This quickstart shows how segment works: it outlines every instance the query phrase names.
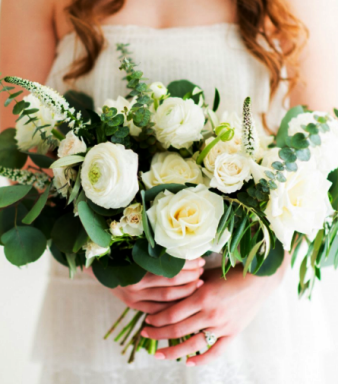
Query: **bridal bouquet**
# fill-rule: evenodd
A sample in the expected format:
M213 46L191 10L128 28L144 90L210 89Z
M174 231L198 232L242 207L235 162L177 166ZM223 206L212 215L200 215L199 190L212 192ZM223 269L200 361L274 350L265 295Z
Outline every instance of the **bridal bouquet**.
M128 96L107 101L96 111L90 96L70 90L64 97L48 87L15 77L1 79L1 92L8 92L7 106L14 103L13 114L18 116L16 127L5 130L0 136L0 174L16 183L0 189L0 237L7 260L19 267L38 260L48 247L55 259L69 268L71 278L79 269L91 267L97 280L108 288L137 284L147 272L171 278L179 273L186 261L213 253L221 253L223 276L238 263L242 263L244 275L248 272L261 276L274 274L283 261L285 251L291 252L294 265L301 244L308 244L300 266L299 295L312 290L315 279L320 279L321 267L329 265L338 266L338 181L336 149L338 145L338 120L325 113L310 111L303 107L294 107L285 116L276 137L267 136L258 121L253 119L250 97L244 101L242 117L230 111L217 114L221 96L216 89L212 108L207 103L202 89L186 80L175 81L166 86L159 82L147 84L131 58L126 45L120 44L122 70L126 72ZM133 347L131 362L136 351L143 347L151 353L156 351L157 342L140 336L145 314L138 312L116 338ZM15 84L31 92L22 101L16 100L22 91L12 93ZM127 308L106 336L114 330L127 313ZM28 157L34 165L23 169ZM132 333L140 322L141 328Z

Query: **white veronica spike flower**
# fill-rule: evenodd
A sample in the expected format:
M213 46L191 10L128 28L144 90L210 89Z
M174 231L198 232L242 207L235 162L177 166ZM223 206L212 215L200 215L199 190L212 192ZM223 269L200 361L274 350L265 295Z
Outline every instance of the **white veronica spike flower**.
M81 118L81 114L79 111L75 117L75 109L70 107L69 102L56 91L46 86L40 84L36 82L32 82L28 80L17 77L6 77L5 81L12 84L17 85L29 91L34 96L47 108L48 108L58 117L57 120L65 120L69 122L74 121L74 128L81 128L84 124Z
M251 157L256 158L258 154L259 148L259 140L257 131L254 122L252 115L251 108L251 98L247 97L244 102L243 109L243 136L242 140L245 153Z

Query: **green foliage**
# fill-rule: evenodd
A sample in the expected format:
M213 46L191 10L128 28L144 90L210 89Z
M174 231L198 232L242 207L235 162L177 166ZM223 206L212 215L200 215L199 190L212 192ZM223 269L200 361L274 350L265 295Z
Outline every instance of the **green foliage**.
M291 146L295 149L303 149L309 147L309 142L304 134L305 133L296 133L295 135L291 137Z
M27 158L27 155L19 151L17 147L17 143L15 139L16 131L14 128L9 128L0 133L0 166L11 168L22 168L26 162Z
M25 216L27 214L27 210L25 206L21 203L15 206L11 206L0 210L0 239L3 234L7 232L11 229L16 225L20 225L22 224L22 220Z
M145 192L143 189L140 193L141 195L143 207L142 212L142 222L145 235L147 240L152 248L156 247L155 246L155 242L153 236L153 235L148 219L146 212L146 205Z
M112 289L118 286L122 286L123 287L140 282L147 272L147 271L142 268L136 264L127 262L114 263L114 261L110 260L106 262L102 259L109 259L105 257L99 260L95 260L92 266L93 271L95 276L100 283L107 287Z
M19 201L25 197L30 191L32 188L32 186L22 185L16 185L12 186L0 187L0 208L3 208L11 205Z
M158 194L166 190L170 191L170 192L175 194L184 189L188 187L187 186L182 184L162 184L157 186L156 186L146 191L145 192L145 201L148 202L154 201L154 200Z
M220 94L217 88L215 90L215 94L214 99L213 106L212 110L215 112L217 111L220 104L221 99L220 98Z
M282 121L276 137L277 146L281 148L285 147L287 145L288 129L289 123L292 119L305 112L304 108L301 106L296 106L288 111Z
M29 152L25 152L31 159L32 160L34 164L43 169L48 169L53 164L54 160L54 159L48 156L43 155L36 153Z
M68 267L68 264L67 259L64 253L63 253L56 247L54 243L52 243L51 247L50 245L50 250L52 255L55 259L57 261L61 264L67 267Z
M25 224L30 224L39 216L43 209L47 201L52 184L50 184L46 189L40 196L38 200L31 210L24 218L22 221Z
M297 159L297 157L295 153L292 149L288 147L283 147L279 152L279 157L286 162L291 163L296 161Z
M117 209L106 209L97 205L90 200L88 198L88 204L92 210L101 216L111 217L114 216L121 214L123 212L123 208Z
M90 118L90 114L89 116L88 110L93 110L95 109L94 104L94 102L92 98L86 94L82 92L78 92L73 90L70 90L65 93L63 97L66 99L70 106L71 107L75 108L76 112L81 112L83 119L86 123Z
M85 158L83 156L77 155L69 155L71 156L66 156L61 158L56 161L53 162L51 166L50 164L50 168L57 168L64 167L72 165L81 163L83 162Z
M88 235L93 242L103 247L108 247L110 244L111 236L108 232L108 227L106 222L104 218L92 210L86 202L83 201L78 204L78 210L80 219Z
M332 183L331 187L330 188L329 193L331 196L331 204L334 210L338 211L338 169L336 169L329 174L328 178Z
M148 243L146 239L141 239L136 242L133 248L132 253L133 259L139 266L148 271L156 275L163 276L169 278L176 276L182 269L186 260L173 257L165 253L160 256L161 257L155 258L148 253Z
M19 226L14 228L2 235L1 241L4 245L4 252L8 261L17 266L22 266L35 261L41 257L45 250L47 245L46 239L42 232L33 227L23 226Z
M282 245L277 239L274 249L271 249L267 257L263 262L259 269L255 273L255 275L260 276L270 276L276 273L277 270L281 265L284 259L284 250ZM252 263L252 270L255 271L258 264L258 262L257 258L255 258Z
M185 98L189 98L193 99L196 104L198 104L201 96L201 94L204 99L204 94L202 93L197 94L193 95L193 93L196 87L201 88L187 80L177 80L179 81L174 81L169 84L167 88L169 93L171 97ZM217 101L216 99L216 103L217 105Z

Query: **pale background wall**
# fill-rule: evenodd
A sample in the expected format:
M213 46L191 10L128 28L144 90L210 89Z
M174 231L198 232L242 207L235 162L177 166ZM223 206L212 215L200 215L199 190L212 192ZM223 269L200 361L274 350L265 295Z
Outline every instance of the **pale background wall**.
M48 279L48 255L28 267L19 269L11 265L6 259L0 245L0 384L37 384L42 367L38 364L30 361L30 356L35 332L44 294ZM321 289L326 293L328 310L333 314L331 320L338 319L337 308L338 272L325 271L321 285ZM324 384L333 384L338 382L337 373L333 373L331 381ZM5 180L0 177L0 186L5 186ZM338 337L336 343L338 353ZM338 1L337 3L337 15L338 13Z

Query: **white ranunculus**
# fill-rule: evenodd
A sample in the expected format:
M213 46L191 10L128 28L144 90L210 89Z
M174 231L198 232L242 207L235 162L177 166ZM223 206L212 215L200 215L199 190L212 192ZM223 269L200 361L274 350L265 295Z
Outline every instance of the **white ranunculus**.
M191 260L199 257L209 250L222 248L227 240L227 237L222 237L223 244L218 243L214 244L216 234L220 219L224 212L224 206L222 197L209 191L204 185L199 185L193 188L186 188L175 194L166 190L158 195L154 201L153 205L147 212L152 227L154 231L156 243L164 247L169 255L179 258Z
M142 212L143 206L139 203L135 203L126 208L123 213L123 217L122 217L120 222L122 227L123 233L128 234L131 236L140 236L143 232Z
M316 231L322 229L325 218L333 212L328 196L328 191L331 185L322 172L316 169L316 165L313 160L308 162L297 162L298 170L295 172L283 172L287 180L285 183L277 183L278 187L276 190L271 190L270 197L265 213L277 237L283 244L285 250L289 251L293 235L295 231L311 236Z
M224 193L232 193L242 188L245 181L249 181L251 177L250 159L244 155L238 154L232 154L224 153L216 158L214 174L212 180L211 178L210 186L216 188Z
M142 174L142 180L148 189L161 184L171 184L169 183L183 184L188 183L203 184L203 177L201 169L192 158L186 159L182 158L178 153L170 152L156 153L152 160L150 171Z
M155 99L159 99L167 94L168 91L166 87L160 82L153 82L149 87L152 92L152 97Z
M27 151L32 148L37 148L38 153L44 154L48 151L49 147L46 142L42 141L40 132L45 132L47 136L51 135L51 132L60 117L56 115L47 108L41 104L41 102L31 94L23 98L23 100L30 103L30 109L39 109L39 111L30 115L32 117L36 117L38 120L33 123L26 124L29 119L29 116L25 116L16 123L16 134L15 138L18 144L18 148L22 151ZM51 125L48 127L44 128L38 132L35 133L36 129L36 126L43 126L46 125Z
M73 155L86 152L87 148L87 147L84 141L77 136L75 135L74 131L69 131L66 136L65 139L60 142L60 145L58 151L58 156L61 158L67 156Z
M194 141L198 141L202 139L201 132L204 126L205 117L202 108L195 104L193 100L189 99L185 100L175 97L170 97L163 102L158 108L153 117L155 125L154 128L158 141L167 149L171 145L176 148L189 148Z
M138 127L134 124L132 120L128 121L127 119L127 115L130 110L135 102L136 102L136 98L133 98L130 102L124 98L120 96L115 100L111 99L107 99L104 104L104 106L106 106L110 108L116 108L118 113L119 114L123 114L125 118L125 126L128 126L130 131L130 135L138 137L142 130L142 129ZM98 112L102 115L102 108L98 108ZM127 108L127 114L126 112L125 108L126 110Z
M54 176L53 183L59 194L60 193L63 197L67 197L68 192L70 185L70 181L76 179L76 171L71 168L53 168L53 172Z
M311 153L314 157L316 161L318 169L326 175L338 167L338 158L337 154L338 140L338 121L330 117L327 123L330 129L328 132L318 132L321 139L321 145L317 146L310 146ZM311 123L318 124L314 117L315 115L320 116L327 116L327 114L320 112L314 112L312 113L303 113L292 119L289 123L289 128L288 132L290 136L300 132L306 134L301 125L306 126Z
M94 260L95 257L100 257L105 255L110 251L110 247L104 248L93 242L90 241L84 245L83 248L85 250L86 264L86 268L87 268L91 265Z
M123 145L106 142L94 146L87 154L83 163L81 174L81 179L83 188L87 197L96 204L105 208L119 208L127 206L134 198L139 188L137 175L138 169L138 155L131 150L126 150Z

